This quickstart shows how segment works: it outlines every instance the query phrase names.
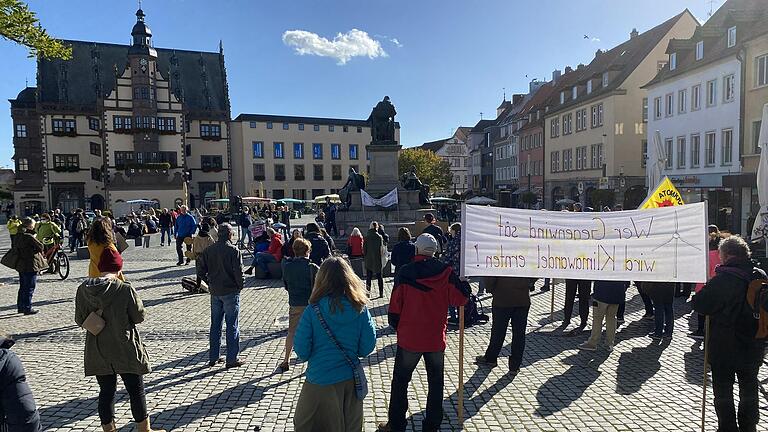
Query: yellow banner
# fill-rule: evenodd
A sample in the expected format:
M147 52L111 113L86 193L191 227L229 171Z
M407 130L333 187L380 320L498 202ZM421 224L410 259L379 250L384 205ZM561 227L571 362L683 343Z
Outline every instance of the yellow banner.
M680 206L684 205L684 202L680 193L671 181L665 176L658 186L640 207L640 209L657 208L661 207Z

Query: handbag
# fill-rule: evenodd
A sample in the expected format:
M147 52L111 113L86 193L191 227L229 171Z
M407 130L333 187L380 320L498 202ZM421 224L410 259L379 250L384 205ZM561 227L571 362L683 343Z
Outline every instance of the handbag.
M0 264L15 270L18 264L19 258L18 248L13 247L7 251L0 260Z
M102 316L103 311L104 310L100 309L90 313L83 323L82 327L95 336L97 336L105 327L106 323Z
M383 270L386 266L389 259L389 253L387 247L387 246L382 243L380 251L381 255L381 260L382 264L381 266Z
M115 235L115 243L117 250L121 253L125 251L129 246L124 236L118 232L116 232Z
M361 362L357 359L353 361L335 337L324 319L318 304L314 303L312 306L322 326L329 338L341 352L345 360L352 370L355 386L356 395L359 400L363 400L368 395L368 385L366 376Z

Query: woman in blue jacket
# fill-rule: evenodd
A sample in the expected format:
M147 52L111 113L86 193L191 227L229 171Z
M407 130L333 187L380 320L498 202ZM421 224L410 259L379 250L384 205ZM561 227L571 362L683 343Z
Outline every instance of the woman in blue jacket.
M331 256L323 262L316 276L314 288L307 307L304 311L295 334L294 349L300 359L307 361L306 377L295 412L294 425L296 432L322 432L326 431L359 432L363 429L363 401L357 397L352 368L339 348L332 340L318 317L320 313L330 332L342 347L346 356L356 362L371 353L375 347L376 340L375 325L366 305L368 301L363 283L344 259Z

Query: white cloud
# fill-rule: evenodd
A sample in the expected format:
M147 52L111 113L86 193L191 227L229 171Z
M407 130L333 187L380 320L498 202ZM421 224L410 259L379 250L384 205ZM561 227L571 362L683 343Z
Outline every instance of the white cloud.
M590 40L591 42L595 42L596 43L601 41L601 39L596 37L592 37Z
M390 40L393 44L399 48L403 47L403 44L396 38L391 38Z
M285 44L293 48L300 55L312 55L335 58L338 65L345 65L352 57L365 56L372 59L379 57L387 57L387 53L383 49L380 42L370 37L367 32L355 28L345 33L339 33L331 40L314 33L302 30L291 30L284 32L282 39Z

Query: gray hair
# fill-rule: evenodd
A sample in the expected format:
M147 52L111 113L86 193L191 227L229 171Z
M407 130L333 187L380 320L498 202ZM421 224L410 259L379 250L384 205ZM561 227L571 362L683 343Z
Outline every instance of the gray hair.
M25 217L24 219L23 217L21 224L23 228L29 229L35 225L35 220L30 217Z
M725 238L720 242L718 250L724 256L740 259L749 259L751 256L751 252L748 244L743 238L737 235L732 235Z
M224 223L218 226L218 237L221 239L228 240L231 234L234 233L234 228L228 223Z

